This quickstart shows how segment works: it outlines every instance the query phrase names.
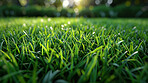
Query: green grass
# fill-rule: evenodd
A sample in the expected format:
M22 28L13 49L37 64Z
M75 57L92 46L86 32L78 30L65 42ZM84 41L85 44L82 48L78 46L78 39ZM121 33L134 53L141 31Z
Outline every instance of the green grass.
M49 83L53 82L58 83L63 83L68 82L72 83L79 82L79 83L88 82L94 83L99 82L107 83L114 82L118 83L125 82L138 82L144 83L148 82L148 19L115 19L101 18L103 19L95 18L90 19L80 18L50 18L52 19L44 18L1 18L0 21L0 83L6 82L13 83L19 83L17 82L26 83L34 83L38 82Z

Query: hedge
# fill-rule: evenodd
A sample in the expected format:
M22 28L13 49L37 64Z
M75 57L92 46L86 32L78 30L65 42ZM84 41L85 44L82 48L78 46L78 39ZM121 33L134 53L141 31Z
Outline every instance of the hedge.
M0 17L20 17L24 16L29 17L46 16L51 17L60 17L58 16L65 17L75 17L76 15L73 9L68 8L64 8L60 10L60 11L53 7L47 7L35 6L31 6L23 7L17 6L11 5L13 6L0 6ZM85 8L79 11L79 15L76 16L81 17L114 17L112 18L117 17L125 18L132 17L138 17L147 18L148 16L148 10L143 11L143 9L142 11L143 6L132 6L128 7L124 5L120 5L113 7L108 7L104 5L99 5L101 6L96 6L91 9L89 8Z

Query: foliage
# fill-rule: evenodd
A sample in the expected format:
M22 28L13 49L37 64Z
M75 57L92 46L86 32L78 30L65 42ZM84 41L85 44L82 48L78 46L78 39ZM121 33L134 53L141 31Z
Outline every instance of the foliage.
M56 8L48 7L44 8L44 6L41 11L42 12L41 15L42 16L55 17L56 17L56 15L58 11L57 12Z
M35 6L30 6L26 8L25 7L25 12L26 12L25 16L31 16L29 17L38 16L43 16L56 17L57 10L54 8L45 7Z
M142 13L139 17L147 18L148 16L148 10L144 11L141 11Z
M63 17L68 17L68 13L69 14L67 9L63 8L62 10L61 8L60 15Z
M11 6L1 6L0 9L1 13L0 11L0 15L5 17L16 16L22 16L22 12L20 7L18 6L13 5Z
M79 14L79 16L88 17L93 17L93 12L88 8L84 8L86 9L82 9Z
M29 16L33 16L31 17L36 16L41 16L42 14L40 13L44 13L40 11L43 9L39 6L29 6L26 8L25 9L26 14L24 15Z
M70 18L36 18L1 18L0 21L0 82L3 83L19 83L17 82L25 83L48 82L59 83L64 83L68 82L77 83L75 82L82 83L86 82L97 83L95 82L104 83L108 83L113 82L117 83L124 82L148 82L148 32L147 25L148 19L105 19L98 18L100 19Z
M130 6L128 7L124 5L118 5L120 6L116 6L114 9L115 12L116 10L118 17L136 17L136 15L141 9L141 7L139 6Z
M0 9L0 16L7 17L13 16L14 17L26 16L29 17L45 16L52 17L57 17L61 16L62 17L75 17L76 15L80 17L119 17L123 18L124 16L124 18L139 17L147 18L148 16L148 9L147 11L145 7L145 9L141 6L129 6L129 7L125 5L121 4L123 5L118 5L114 7L108 7L104 5L97 6L90 8L92 9L88 8L85 8L81 10L79 10L79 15L77 15L74 11L74 9L70 8L62 8L60 11L54 7L50 7L32 6L23 7L17 6L1 6Z
M75 17L75 14L73 9L67 8L62 8L60 11L60 16L65 17Z
M113 11L112 10L111 8L104 5L100 5L102 6L97 6L93 8L92 12L94 13L95 17L109 17L110 15L109 16L109 11Z

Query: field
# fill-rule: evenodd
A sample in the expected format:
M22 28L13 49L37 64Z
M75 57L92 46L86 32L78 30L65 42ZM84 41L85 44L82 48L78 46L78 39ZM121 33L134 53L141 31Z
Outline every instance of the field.
M148 82L148 19L126 19L92 18L43 18L37 17L39 18L0 18L0 83L19 83L17 82L26 83L64 83L68 82L73 83L79 82L80 83L89 82L94 83L98 82L105 83L116 82L114 83L129 82L133 82L144 83Z

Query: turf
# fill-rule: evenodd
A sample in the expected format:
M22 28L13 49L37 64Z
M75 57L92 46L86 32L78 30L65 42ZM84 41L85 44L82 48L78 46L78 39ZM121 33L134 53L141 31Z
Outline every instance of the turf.
M90 19L86 18L41 18L1 18L0 21L0 82L3 83L19 83L17 82L26 83L34 83L38 82L47 83L64 83L68 82L73 83L80 82L78 83L89 82L94 83L99 82L108 83L113 82L117 83L126 82L138 82L144 83L148 82L148 19L123 19L93 18Z

